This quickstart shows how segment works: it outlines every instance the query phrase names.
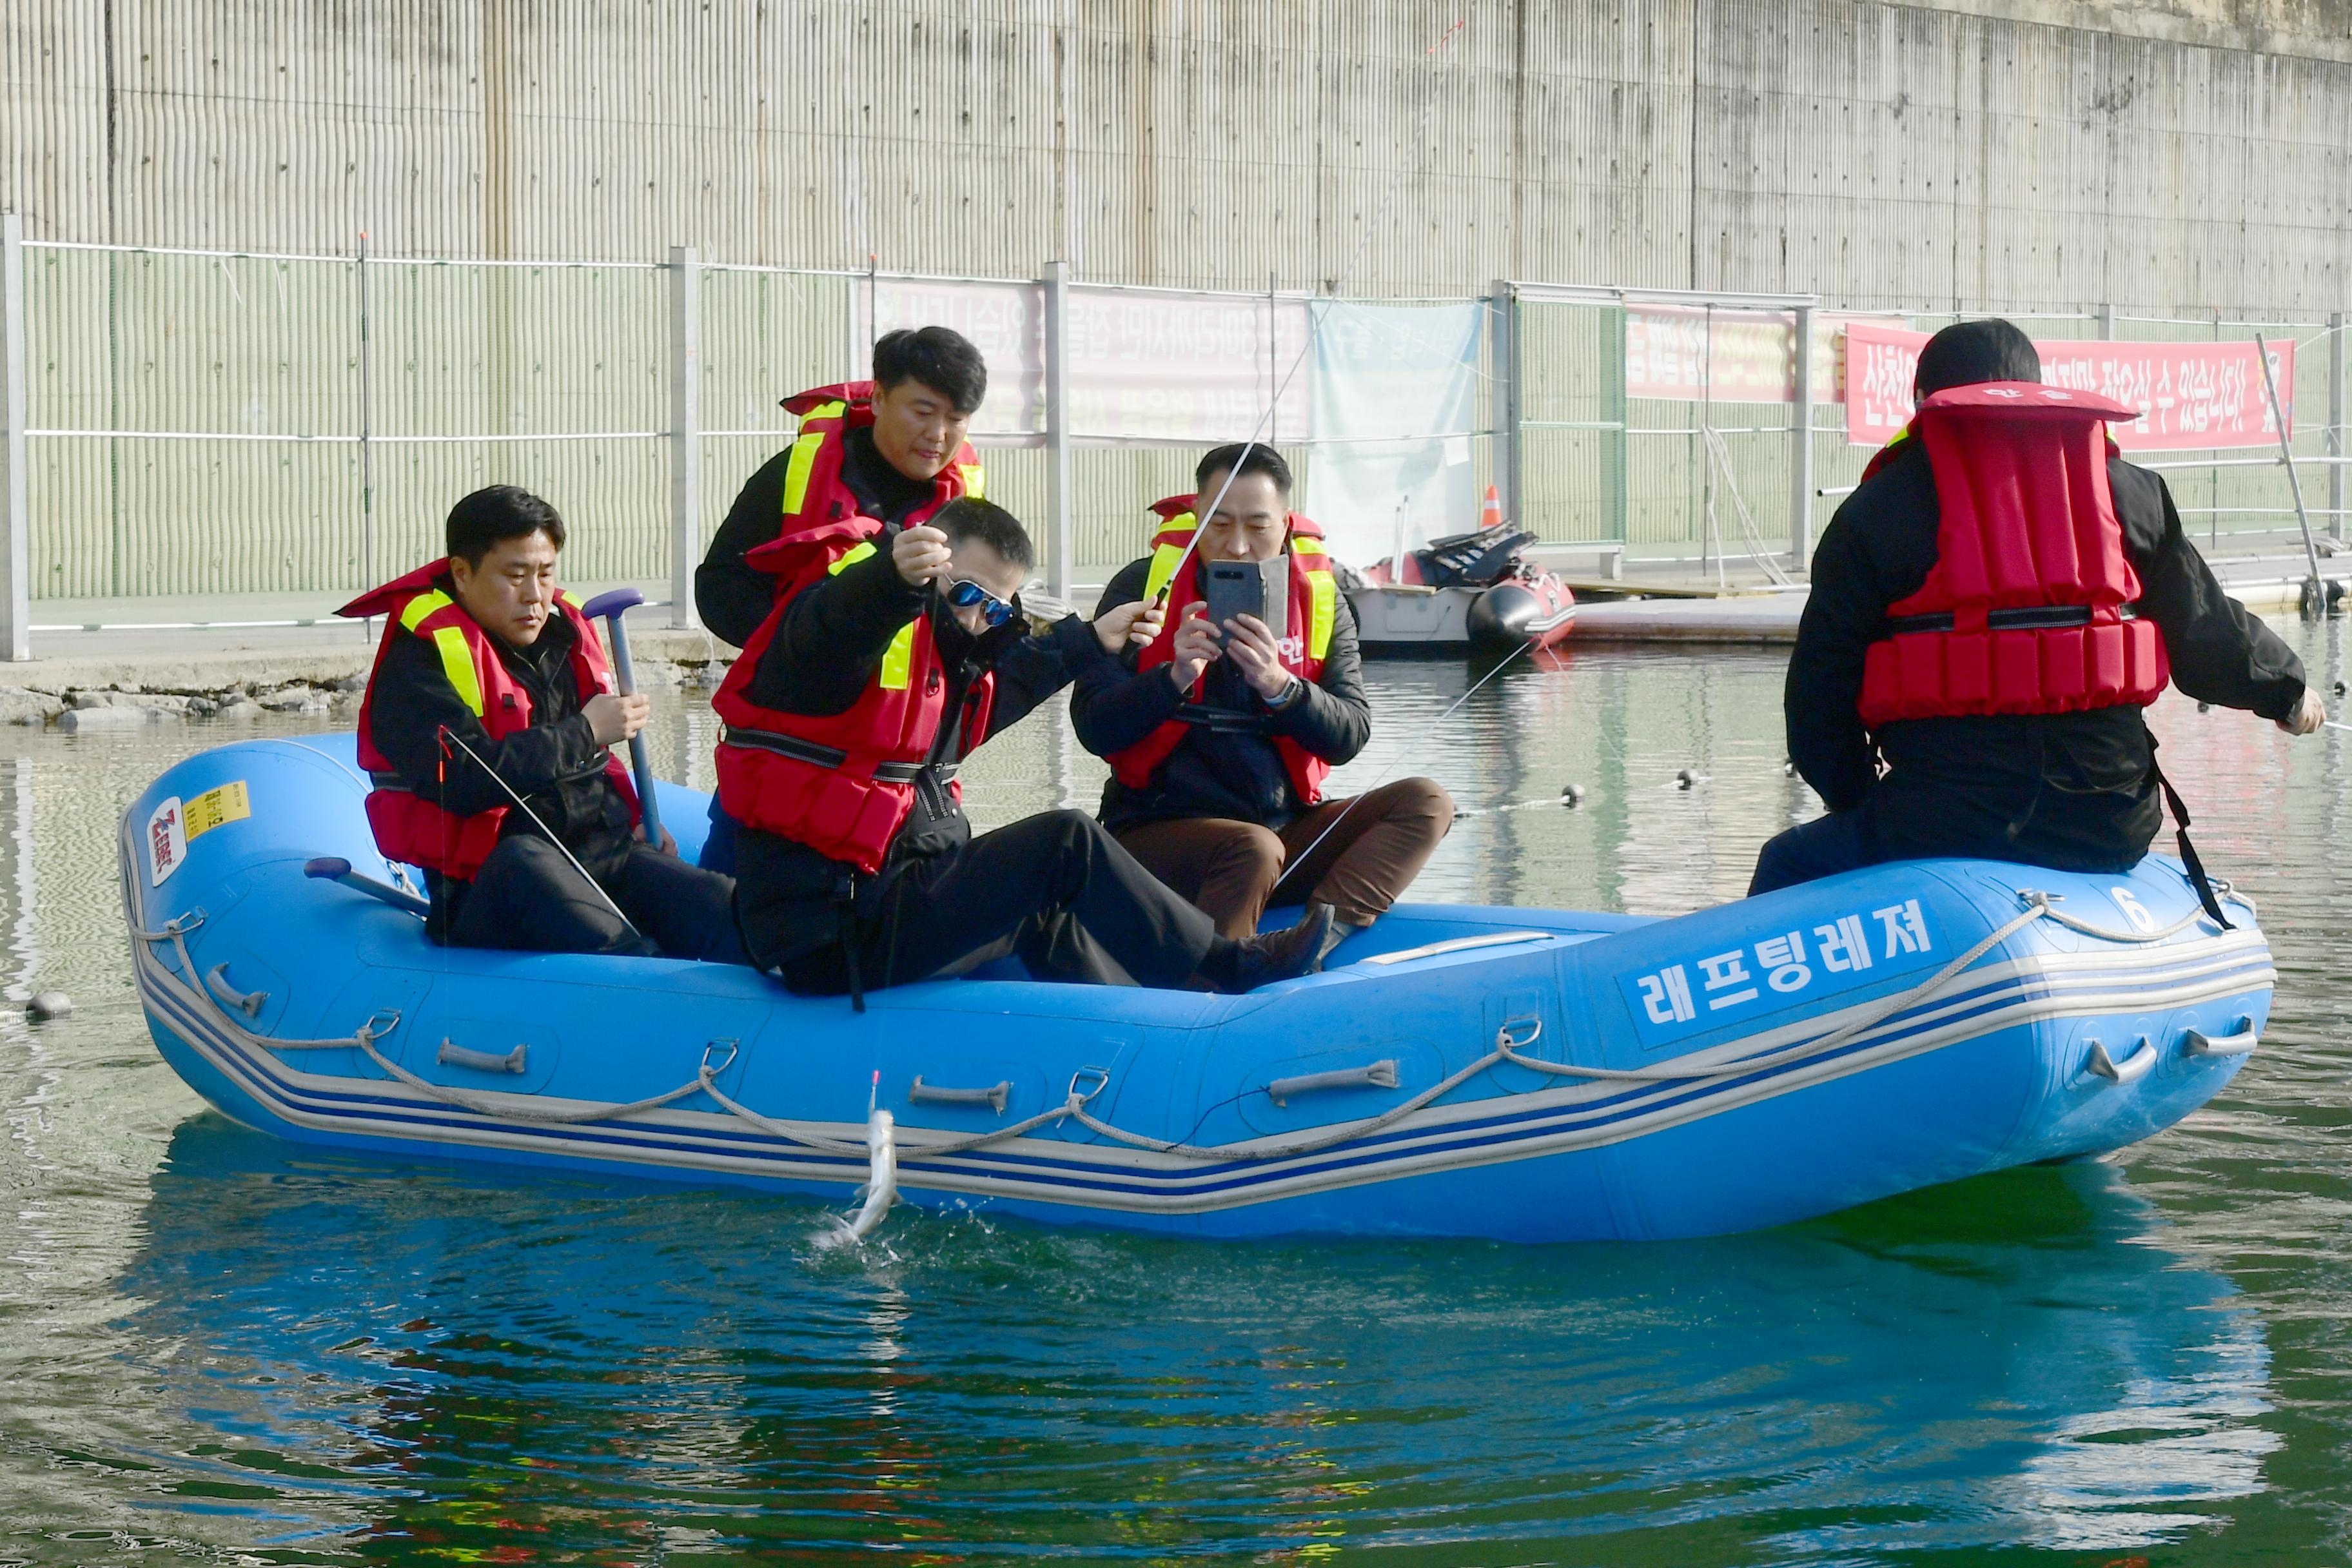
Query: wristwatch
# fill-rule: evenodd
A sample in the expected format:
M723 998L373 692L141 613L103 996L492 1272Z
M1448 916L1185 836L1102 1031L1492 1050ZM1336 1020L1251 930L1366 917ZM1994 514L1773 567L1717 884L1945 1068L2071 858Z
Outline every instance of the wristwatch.
M1294 673L1290 678L1289 683L1277 697L1264 700L1269 711L1282 711L1293 705L1303 697L1306 682Z

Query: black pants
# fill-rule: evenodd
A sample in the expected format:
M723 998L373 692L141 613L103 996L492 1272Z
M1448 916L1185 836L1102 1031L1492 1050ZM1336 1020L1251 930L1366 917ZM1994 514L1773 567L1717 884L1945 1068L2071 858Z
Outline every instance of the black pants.
M1174 988L1193 976L1216 934L1209 918L1160 883L1087 815L1067 810L1045 813L974 838L956 848L893 869L877 900L861 900L856 923L857 982L866 991L966 971L999 956L1016 954L1035 977ZM742 837L738 909L752 952L777 952L779 935L812 929L806 891L761 886L762 851L800 847L747 828ZM852 988L844 945L835 941L785 959L780 970L791 989L836 995Z
M732 915L732 880L635 842L615 866L598 865L597 883L628 918L625 924L553 844L535 836L517 834L502 839L470 884L444 883L436 896L436 926L445 920L449 945L526 951L658 956L747 964L748 961Z

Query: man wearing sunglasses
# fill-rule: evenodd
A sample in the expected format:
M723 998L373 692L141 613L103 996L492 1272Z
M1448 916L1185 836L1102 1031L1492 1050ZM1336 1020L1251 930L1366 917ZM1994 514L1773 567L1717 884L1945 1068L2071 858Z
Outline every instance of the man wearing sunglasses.
M1051 811L974 838L961 806L956 764L986 737L1011 725L1087 667L1161 629L1159 610L1139 602L1088 624L1074 614L1033 637L1017 597L1034 554L1021 523L1000 507L963 497L911 529L854 515L787 534L746 559L776 577L778 601L713 700L726 726L717 753L720 802L740 824L736 910L752 959L802 994L849 994L861 1008L865 992L968 969L1011 953L1039 977L1241 991L1317 968L1328 914L1282 932L1234 942L1155 879L1084 813Z
M873 379L812 389L783 401L800 421L798 437L746 480L695 576L696 607L705 626L732 645L745 646L775 605L777 582L745 557L781 536L853 513L895 527L915 528L959 497L983 495L984 468L966 437L988 388L987 368L978 347L948 327L934 325L887 332L873 346ZM708 869L733 872L737 826L716 802L699 863Z

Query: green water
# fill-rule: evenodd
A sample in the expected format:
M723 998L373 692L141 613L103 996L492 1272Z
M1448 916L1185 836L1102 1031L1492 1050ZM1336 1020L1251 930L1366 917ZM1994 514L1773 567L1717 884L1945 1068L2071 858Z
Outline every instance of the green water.
M2107 1163L2008 1173L1779 1232L1691 1243L1546 1248L1437 1243L1199 1245L898 1213L866 1258L814 1255L814 1208L748 1195L518 1178L322 1158L245 1132L206 1110L155 1058L130 986L112 864L114 815L173 756L252 731L194 726L75 739L0 730L0 915L9 996L64 988L79 1005L62 1024L0 1024L0 1563L824 1563L882 1551L923 1563L1060 1556L1242 1563L1339 1558L1413 1563L2315 1563L2347 1560L2352 1413L2343 1323L2352 1290L2341 1051L2352 734L2291 742L2264 724L2169 699L2154 712L2168 770L2198 804L2204 855L2258 898L2282 975L2271 1034L2221 1100ZM1475 806L1586 790L1585 805L1469 816L1442 848L1417 896L1670 912L1738 895L1760 840L1811 808L1781 767L1777 658L1580 652L1563 669L1513 669L1441 725L1467 679L1457 666L1375 666L1380 735L1339 784L1427 771ZM967 779L981 824L1093 799L1102 775L1048 710L990 746ZM684 696L663 705L660 745L676 774L708 782L709 709ZM2337 630L2289 628L2327 680L2343 672Z

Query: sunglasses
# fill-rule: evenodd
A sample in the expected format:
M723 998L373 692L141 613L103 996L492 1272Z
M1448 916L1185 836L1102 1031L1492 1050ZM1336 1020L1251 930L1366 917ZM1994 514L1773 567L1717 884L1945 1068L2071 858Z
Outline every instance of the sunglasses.
M959 609L979 608L985 625L992 628L1007 622L1018 613L1015 604L999 597L977 583L968 578L953 580L943 591L950 605Z

